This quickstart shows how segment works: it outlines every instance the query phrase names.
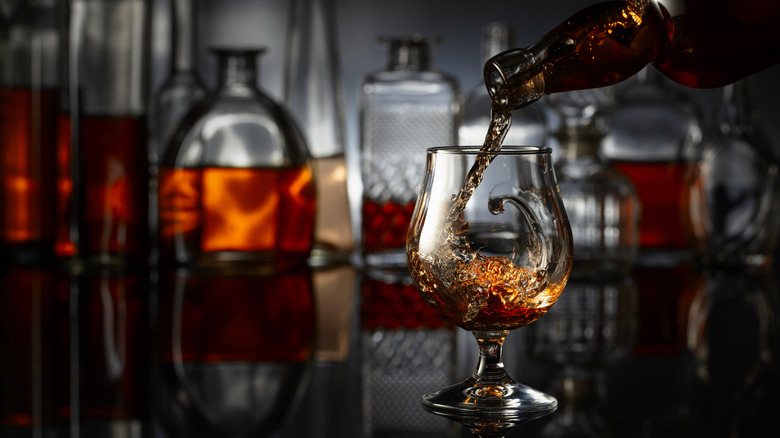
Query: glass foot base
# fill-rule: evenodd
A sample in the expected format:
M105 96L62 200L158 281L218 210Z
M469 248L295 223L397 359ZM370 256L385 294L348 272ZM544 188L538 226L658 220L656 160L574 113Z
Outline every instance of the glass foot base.
M491 430L503 430L547 415L557 410L558 402L554 397L513 381L504 381L498 384L481 384L471 377L463 382L423 396L422 406L426 411L462 423L480 436L492 436L484 433Z

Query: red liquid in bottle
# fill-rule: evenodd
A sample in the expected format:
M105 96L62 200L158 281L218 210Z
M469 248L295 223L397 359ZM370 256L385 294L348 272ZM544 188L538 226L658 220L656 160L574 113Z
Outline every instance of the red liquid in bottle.
M50 243L53 237L54 181L53 182L55 147L57 90L21 88L0 88L0 172L2 176L0 183L0 241L12 246L35 243Z

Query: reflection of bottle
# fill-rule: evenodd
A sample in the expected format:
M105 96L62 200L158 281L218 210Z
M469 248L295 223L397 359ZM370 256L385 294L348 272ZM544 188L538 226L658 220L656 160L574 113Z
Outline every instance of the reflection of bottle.
M430 40L415 36L411 38L389 39L389 62L386 69L368 76L362 85L360 127L361 133L363 192L362 219L363 253L367 264L406 266L405 249L406 237L423 173L425 149L435 145L456 145L459 113L459 91L455 79L433 69L430 51Z
M778 215L780 211L780 178L778 164L765 134L751 107L746 81L740 81L724 88L715 130L706 136L687 182L692 235L700 255L712 263L743 264L768 267L777 244L780 222Z
M463 109L463 121L459 128L459 145L483 145L490 120L491 100L482 82L469 91L465 99ZM534 105L512 112L512 125L504 140L504 144L511 145L542 145L546 139L547 131L543 114L538 105ZM481 67L492 57L514 46L511 24L502 22L492 22L483 26Z
M639 227L640 264L661 258L668 262L685 260L688 246L684 230L685 217L683 173L702 137L698 110L690 100L680 93L674 92L659 73L649 68L644 70L633 80L618 89L615 106L610 113L610 121L603 147L603 155L615 167L627 175L634 184L642 206Z
M70 5L69 75L68 94L68 113L61 117L57 154L69 155L79 168L77 173L72 162L58 163L58 168L69 173L58 177L74 186L71 192L63 191L58 211L75 211L78 224L71 223L64 227L78 228L76 233L58 235L57 247L61 256L78 255L85 260L105 264L145 262L147 257L148 211L146 133L145 125L146 97L146 59L144 55L148 6L145 0L97 1L74 0ZM72 220L58 217L62 221Z
M345 158L344 99L340 78L335 7L333 0L296 0L291 3L291 20L286 71L286 103L304 131L312 158L317 184L318 207L316 211L313 260L334 261L345 260L353 249L353 235L347 186L347 171Z
M543 94L609 85L626 79L651 62L669 77L686 86L706 88L724 85L774 64L780 57L780 33L776 32L774 24L780 15L780 6L772 0L750 0L734 3L728 0L692 0L675 2L644 0L599 3L581 10L526 49L511 50L493 58L485 67L485 80L492 97L514 109L537 99Z
M251 262L255 267L292 265L299 264L307 258L311 249L315 206L314 182L307 149L300 132L286 111L256 87L255 67L258 50L216 50L219 60L219 86L207 98L195 106L182 122L162 161L160 172L159 208L161 259L166 262L227 266L235 262Z
M0 52L0 179L0 249L33 250L39 256L50 251L53 237L54 197L55 184L53 178L56 134L57 90L58 83L60 38L57 26L58 8L56 0L26 3L11 18L1 37L7 44Z
M189 109L206 95L205 88L196 70L196 58L197 48L196 44L197 28L196 2L192 0L172 0L172 41L170 57L172 62L169 75L156 94L152 103L149 123L152 131L149 146L150 192L150 226L154 237L157 215L157 182L159 161L176 126Z
M369 437L421 435L446 437L451 426L448 420L425 412L420 407L420 398L424 392L451 383L455 369L455 350L456 332L439 317L421 299L405 269L401 272L383 271L371 271L364 276L361 286L361 323L362 397L365 415L363 429L369 431Z
M157 324L160 342L156 369L160 382L155 391L155 413L172 436L265 436L279 426L296 398L313 355L316 325L310 273L306 268L267 275L236 274L231 275L215 271L169 271L162 276Z

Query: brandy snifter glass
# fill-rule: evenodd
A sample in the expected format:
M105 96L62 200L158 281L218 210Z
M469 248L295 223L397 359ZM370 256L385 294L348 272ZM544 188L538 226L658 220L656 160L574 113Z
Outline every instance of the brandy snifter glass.
M444 319L474 334L479 346L479 361L474 374L463 382L423 396L423 409L463 423L479 436L503 436L503 429L549 414L557 408L557 400L553 397L516 382L504 370L501 353L503 343L509 331L529 324L545 314L561 294L570 274L572 259L572 234L558 188L549 147L505 146L497 152L482 152L479 147L431 147L427 152L426 170L408 234L407 259L412 278L423 299Z

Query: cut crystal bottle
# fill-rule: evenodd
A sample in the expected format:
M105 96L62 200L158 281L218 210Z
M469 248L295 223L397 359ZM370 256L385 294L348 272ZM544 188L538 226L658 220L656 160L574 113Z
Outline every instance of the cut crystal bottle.
M431 45L434 41L416 35L410 38L383 39L389 49L389 60L386 68L367 77L362 85L360 118L363 192L362 207L362 241L365 263L372 266L406 266L405 250L406 237L419 188L424 172L425 150L434 145L456 145L460 112L460 97L457 82L453 77L434 69L431 54Z
M629 178L635 186L641 205L641 217L639 225L640 263L666 264L686 261L689 257L689 247L684 229L686 210L684 204L684 172L701 140L702 135L699 111L695 104L683 94L670 87L668 81L655 70L647 68L624 86L618 88L615 104L609 115L610 120L602 151L604 158Z
M219 60L219 83L217 89L194 107L181 122L163 159L160 171L159 218L161 262L211 267L234 267L238 264L253 269L269 269L299 265L305 261L311 251L315 205L315 187L308 151L301 133L286 110L256 87L256 59L261 50L226 50L215 50Z

